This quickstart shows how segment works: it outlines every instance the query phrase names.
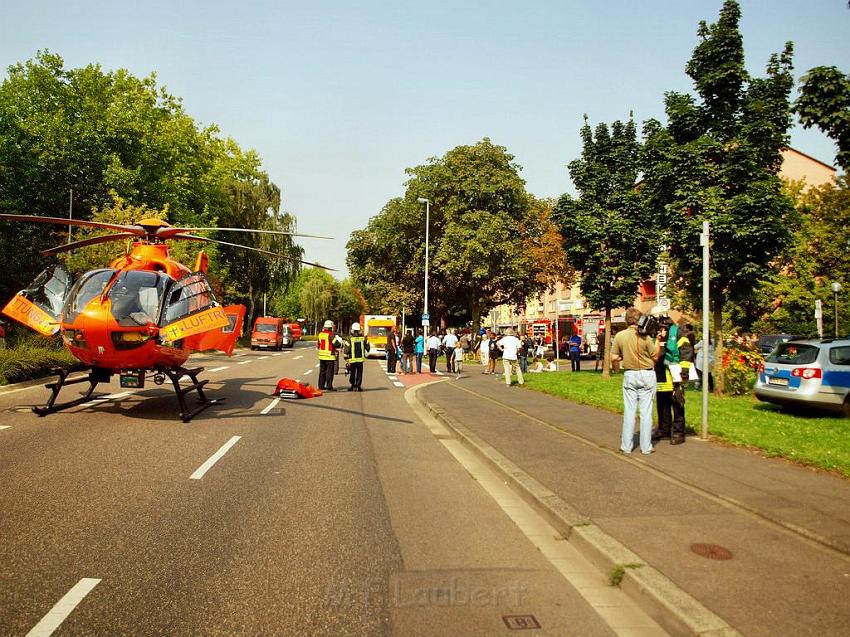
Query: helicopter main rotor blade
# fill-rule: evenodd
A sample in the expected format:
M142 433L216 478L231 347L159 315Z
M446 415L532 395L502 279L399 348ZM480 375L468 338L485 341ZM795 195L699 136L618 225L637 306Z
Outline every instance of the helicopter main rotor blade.
M206 231L222 231L235 232L256 233L280 235L331 240L334 238L324 236L305 234L283 231L254 229L238 228L204 227L180 228L169 227L171 228L162 228L155 233L158 238L169 238L177 234Z
M307 265L330 271L337 271L332 268L285 255L257 248L250 247L238 244L186 234L181 234L168 237L172 239L189 240L219 244L262 253L280 258L298 262Z
M100 236L78 241L48 249L41 252L42 256L50 256L88 246L108 242L137 237L139 235L129 232Z
M146 234L145 230L140 226L131 226L67 218L49 217L30 215L0 214L0 221L24 221L40 223L48 223L58 225L68 226L91 227L131 233L136 236L142 236Z

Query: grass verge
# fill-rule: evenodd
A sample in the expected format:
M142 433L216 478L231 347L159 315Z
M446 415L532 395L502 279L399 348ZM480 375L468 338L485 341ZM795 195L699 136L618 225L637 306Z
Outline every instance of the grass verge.
M15 383L33 379L48 375L53 367L70 365L78 361L66 350L48 346L42 346L30 343L25 343L9 349L0 350L0 385Z
M712 436L736 445L758 448L769 456L783 457L796 462L814 466L850 477L850 419L813 412L805 414L790 413L775 405L759 402L753 396L717 397L711 395L709 399L709 432ZM590 372L558 372L545 374L527 374L525 387L575 402L600 408L622 414L622 374L614 375L609 379L602 379L601 374ZM699 431L701 424L701 393L692 389L686 392L686 422L690 430Z

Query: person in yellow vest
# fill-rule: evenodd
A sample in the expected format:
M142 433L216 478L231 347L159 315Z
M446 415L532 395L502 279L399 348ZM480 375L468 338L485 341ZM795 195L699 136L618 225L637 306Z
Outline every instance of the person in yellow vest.
M693 363L693 330L689 324L680 331L674 323L662 324L660 332L665 352L660 356L655 366L657 384L656 397L656 404L658 420L658 428L653 437L653 443L668 437L673 445L685 443L685 400L684 385L688 382L690 367ZM671 366L670 359L672 355L675 361ZM674 369L678 365L680 369Z
M337 351L344 345L344 341L334 332L334 323L330 320L326 320L323 325L323 330L319 333L317 341L317 350L320 367L318 385L320 390L334 392L333 384L335 365L337 358Z
M369 350L369 345L367 339L361 334L361 327L359 323L355 322L351 325L350 338L344 349L344 355L347 360L349 371L350 386L348 391L362 391L363 365L367 354Z

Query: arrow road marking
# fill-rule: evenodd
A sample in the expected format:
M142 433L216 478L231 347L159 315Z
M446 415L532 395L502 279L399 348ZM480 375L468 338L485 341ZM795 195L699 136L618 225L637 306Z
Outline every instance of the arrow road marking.
M89 578L83 578L63 596L43 618L27 633L26 637L49 637L61 624L94 587L101 582L101 579Z
M191 475L190 479L200 480L204 475L220 458L224 456L226 452L240 440L242 436L234 436L226 443Z

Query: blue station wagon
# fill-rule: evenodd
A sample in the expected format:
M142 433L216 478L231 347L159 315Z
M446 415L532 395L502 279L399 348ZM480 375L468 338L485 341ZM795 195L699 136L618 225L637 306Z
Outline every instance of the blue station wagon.
M754 390L756 397L760 400L788 406L809 407L813 409L839 411L850 417L850 339L806 339L780 343L759 368L758 379Z

